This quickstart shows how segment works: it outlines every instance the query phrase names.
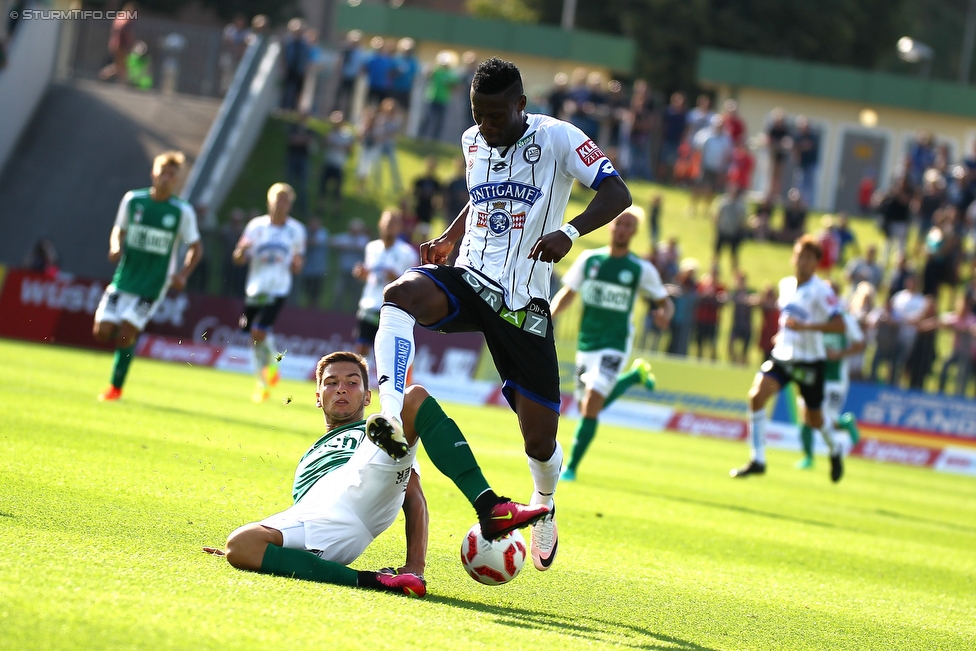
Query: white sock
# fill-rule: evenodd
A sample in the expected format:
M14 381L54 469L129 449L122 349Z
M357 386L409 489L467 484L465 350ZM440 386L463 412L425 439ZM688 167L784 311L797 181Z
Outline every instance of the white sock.
M749 440L751 455L751 459L762 464L766 464L765 449L766 409L760 409L759 411L748 411Z
M561 469L563 458L563 453L560 443L556 441L554 452L547 461L540 461L528 456L528 464L534 483L534 490L530 501L531 505L543 504L551 505Z
M834 456L839 453L840 450L833 435L833 429L831 425L825 423L820 429L814 431L819 431L829 449L829 455Z
M385 304L381 307L378 327L374 342L374 352L381 413L401 420L407 372L413 362L415 351L414 336L413 332L416 319L397 305Z

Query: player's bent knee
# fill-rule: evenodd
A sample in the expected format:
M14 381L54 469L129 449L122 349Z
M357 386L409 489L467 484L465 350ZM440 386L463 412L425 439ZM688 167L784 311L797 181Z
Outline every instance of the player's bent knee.
M261 525L255 524L251 524L240 527L229 535L226 545L226 558L232 566L239 569L255 571L260 570L266 548L270 544L281 544L281 540L275 540L271 530Z

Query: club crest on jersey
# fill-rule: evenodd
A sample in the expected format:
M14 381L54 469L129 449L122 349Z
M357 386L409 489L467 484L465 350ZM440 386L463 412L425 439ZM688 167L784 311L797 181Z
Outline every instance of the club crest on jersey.
M143 206L139 205L134 209L133 220L134 223L141 223L144 211Z
M618 281L622 284L626 285L631 283L634 279L633 273L629 270L625 269L619 272L618 277Z
M585 142L576 148L576 152L583 163L588 167L605 157L605 155L599 147L590 139Z
M162 222L163 227L167 228L171 228L175 225L176 221L176 217L172 214L168 214L163 217Z
M540 160L542 151L540 146L536 144L532 144L527 147L523 153L524 160L528 163L534 165Z
M505 207L505 202L494 202L489 212L478 211L477 227L488 228L489 233L494 236L502 236L514 229L524 229L525 216L525 212L515 213L510 213Z
M487 182L474 186L468 191L472 204L487 204L493 201L501 199L523 204L531 207L543 194L540 188L516 181L506 180L508 181Z

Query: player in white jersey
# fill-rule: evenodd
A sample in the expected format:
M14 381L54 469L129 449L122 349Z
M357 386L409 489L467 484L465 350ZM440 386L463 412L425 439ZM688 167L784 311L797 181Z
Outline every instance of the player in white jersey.
M577 127L547 116L526 114L521 75L514 64L493 58L479 64L471 84L472 115L476 124L462 135L462 150L467 162L468 204L441 236L420 246L422 267L412 269L386 288L374 352L379 378L381 413L370 418L386 422L395 432L408 370L414 355L414 324L443 332L482 331L503 383L503 393L518 416L534 487L531 503L552 505L563 457L556 438L560 402L558 368L548 301L552 266L569 252L576 238L608 223L632 203L629 191L603 152ZM534 526L531 549L535 568L548 570L557 550L556 522L551 515ZM563 221L574 179L597 191L587 208L565 225ZM455 266L444 266L457 241L461 243Z
M388 209L383 212L379 221L379 239L369 242L365 249L363 262L356 265L351 273L357 278L365 281L357 312L358 325L355 335L355 349L358 354L366 356L372 348L379 321L380 309L383 303L383 290L386 285L400 276L404 271L419 264L419 256L414 247L399 238L403 227L402 215L399 210Z
M792 259L795 275L780 280L778 305L780 309L779 331L775 337L770 359L763 364L749 392L749 438L752 459L745 466L730 471L730 476L737 478L764 474L766 467L765 451L766 403L789 382L795 382L806 406L805 423L815 430L820 429L830 451L832 481L839 481L843 473L841 450L827 429L823 429L824 367L826 355L823 339L824 332L843 332L845 325L839 310L837 297L828 284L814 274L823 254L820 245L812 235L806 235L797 240L793 248Z
M303 224L288 215L296 195L294 189L286 183L275 183L268 190L268 214L254 218L246 226L233 252L233 261L237 264L249 264L246 286L245 308L240 320L241 330L251 334L254 371L258 380L253 399L257 403L268 399L271 387L277 384L279 377L272 328L286 298L291 291L293 275L300 273L303 266L306 247L306 230Z
M408 387L402 413L406 446L395 459L389 451L399 444L387 432L367 429L362 413L371 400L365 359L353 352L337 351L321 358L316 367L316 404L323 410L327 431L303 456L296 470L292 493L295 504L280 513L239 528L229 535L225 550L205 547L207 553L223 556L236 568L321 582L386 590L417 597L427 594L423 576L426 560L428 513L416 462L416 442L421 439L432 463L453 481L475 507L487 538L498 538L549 513L546 507L528 507L500 498L490 489L461 432L422 386ZM401 508L405 513L406 563L397 570L357 571L345 566L359 557L372 541L392 524Z
M848 431L852 445L856 445L860 436L854 415L850 412L843 413L849 389L849 358L862 352L866 345L864 333L856 319L845 310L841 310L841 315L844 320L845 328L842 333L825 333L823 338L826 352L823 413L824 429L830 432L834 431L839 427ZM801 427L801 440L804 456L797 464L798 469L809 469L813 467L814 454L813 431L805 422ZM831 287L836 294L838 288L831 282Z

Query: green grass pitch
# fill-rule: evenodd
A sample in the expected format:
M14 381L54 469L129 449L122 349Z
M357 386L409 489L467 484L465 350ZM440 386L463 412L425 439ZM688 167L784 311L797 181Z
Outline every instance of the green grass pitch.
M976 649L976 480L852 459L842 483L830 485L825 458L813 474L792 470L797 454L772 451L768 476L736 482L726 472L747 457L743 444L602 426L576 483L559 486L560 554L549 573L527 566L513 584L492 588L476 584L461 571L457 548L475 515L453 486L420 455L431 517L427 600L240 572L199 550L205 545L220 545L232 529L287 507L294 463L322 429L322 416L312 405L312 383L282 381L271 403L250 403L251 377L137 359L121 404L99 404L94 397L107 381L112 358L101 353L2 341L0 382L0 649L562 649L589 648L676 649ZM505 409L445 405L465 432L496 490L526 500L531 484L514 416ZM403 562L402 518L353 565L361 570ZM575 423L562 422L559 438L568 451Z

